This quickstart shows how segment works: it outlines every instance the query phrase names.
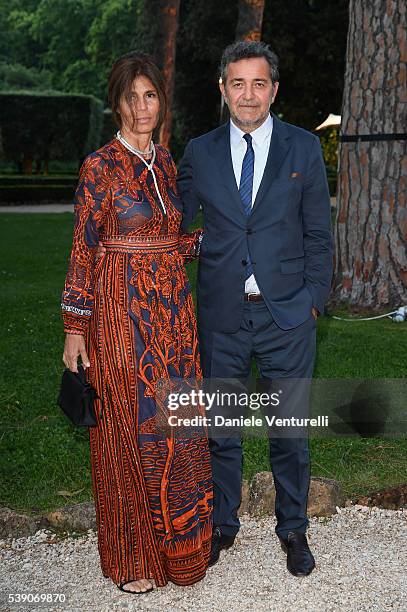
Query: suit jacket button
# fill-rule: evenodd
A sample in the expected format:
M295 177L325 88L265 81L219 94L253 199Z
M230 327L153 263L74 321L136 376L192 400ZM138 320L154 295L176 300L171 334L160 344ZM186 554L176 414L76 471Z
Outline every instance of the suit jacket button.
M252 234L253 232L252 228L248 228L246 232L248 234Z
M246 266L247 264L247 260L243 260L241 261L242 265Z

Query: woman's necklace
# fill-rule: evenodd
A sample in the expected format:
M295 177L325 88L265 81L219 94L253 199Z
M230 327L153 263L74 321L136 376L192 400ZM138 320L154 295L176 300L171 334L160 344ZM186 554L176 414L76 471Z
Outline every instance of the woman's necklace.
M127 149L138 157L146 166L149 171L151 171L153 179L157 194L163 210L164 214L167 214L166 208L158 186L156 175L153 167L156 157L156 150L153 141L151 140L150 146L149 150L144 152L137 149L125 140L119 130L116 135L116 137L123 145ZM144 159L143 155L152 155L151 159L149 163Z
M151 139L149 149L145 151L140 150L134 147L126 140L124 138L119 130L116 135L117 139L129 150L136 155L145 162L147 166L152 165L155 158L155 147L153 142ZM152 156L153 159L150 162L150 164L147 164L143 156Z

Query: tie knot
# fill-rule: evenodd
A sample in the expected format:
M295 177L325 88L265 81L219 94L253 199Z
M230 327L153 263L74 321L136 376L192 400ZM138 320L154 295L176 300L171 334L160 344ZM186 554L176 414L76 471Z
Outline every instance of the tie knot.
M246 140L248 147L248 148L252 146L252 138L251 134L247 133L242 137Z

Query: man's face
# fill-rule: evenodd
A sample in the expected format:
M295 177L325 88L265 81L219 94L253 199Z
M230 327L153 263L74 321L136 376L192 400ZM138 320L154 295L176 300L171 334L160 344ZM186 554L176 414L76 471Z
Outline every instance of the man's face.
M278 82L272 84L270 73L270 67L265 57L251 58L239 60L228 65L226 83L221 82L219 86L229 108L231 118L238 127L247 133L253 131L261 125L268 116L270 107L276 96L278 88Z

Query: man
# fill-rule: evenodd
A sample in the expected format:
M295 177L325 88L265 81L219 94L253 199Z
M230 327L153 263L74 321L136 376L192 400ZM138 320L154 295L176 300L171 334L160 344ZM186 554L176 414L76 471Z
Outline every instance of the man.
M316 319L323 310L329 291L332 272L332 243L330 223L330 202L325 169L318 138L299 128L281 121L269 112L278 90L278 58L265 44L257 42L239 42L229 46L222 56L220 88L230 112L230 122L188 143L179 170L178 185L184 206L183 230L187 229L201 206L204 218L204 232L200 252L197 291L201 357L204 377L241 379L249 375L253 357L263 378L271 380L278 378L310 379L312 375L315 353ZM276 532L287 555L287 568L296 576L309 575L315 563L306 539L309 478L308 440L301 438L275 438L270 438L270 457L276 490ZM237 438L210 439L214 487L214 524L210 565L217 562L221 550L231 546L239 529L238 510L241 492L242 458L241 440Z

